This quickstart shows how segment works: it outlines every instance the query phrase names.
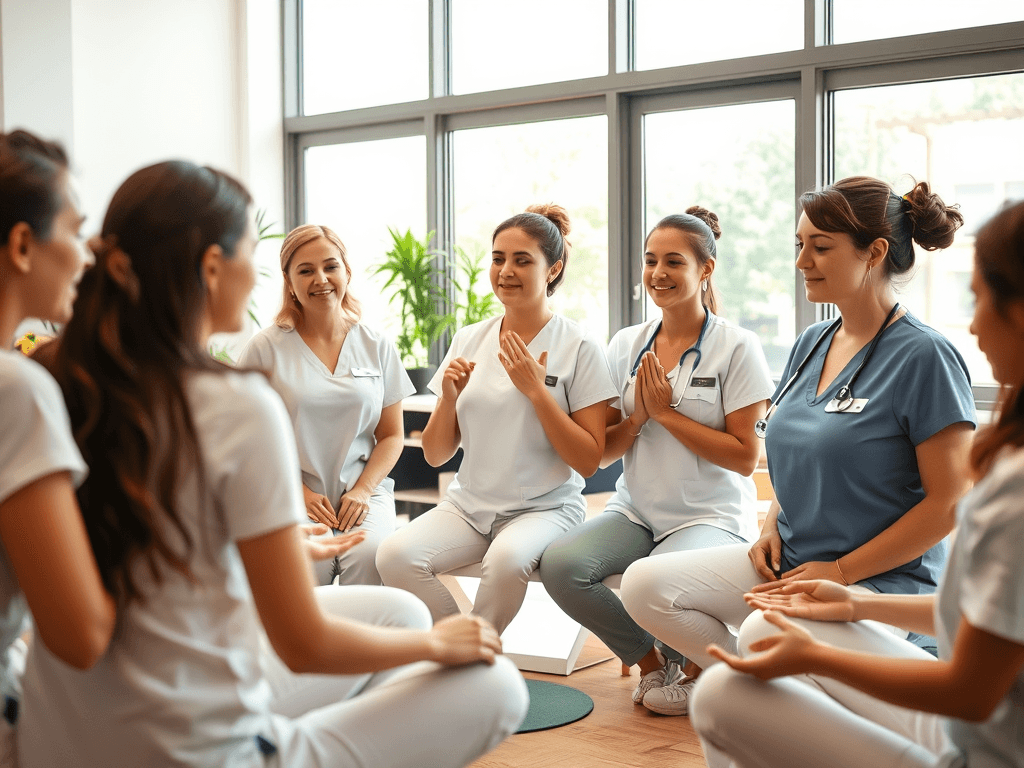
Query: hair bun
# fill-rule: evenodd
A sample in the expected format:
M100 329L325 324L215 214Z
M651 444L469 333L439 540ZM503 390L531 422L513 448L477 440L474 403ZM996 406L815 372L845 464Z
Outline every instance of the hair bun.
M953 243L955 232L963 225L964 219L957 206L947 206L940 196L931 191L927 182L921 181L902 197L905 202L906 215L912 225L912 238L923 248L930 251L949 247Z
M554 224L564 238L568 235L571 230L571 226L568 213L564 207L553 203L537 204L529 206L526 210L526 212L538 214L546 218Z
M711 230L716 240L720 239L721 231L718 215L699 205L695 205L686 209L685 213L693 216L704 222Z

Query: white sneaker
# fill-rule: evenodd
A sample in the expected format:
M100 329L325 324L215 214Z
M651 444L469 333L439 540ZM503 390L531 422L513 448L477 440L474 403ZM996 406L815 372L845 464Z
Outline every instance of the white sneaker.
M688 711L688 703L697 679L688 678L650 689L645 695L642 702L647 709L663 715L674 716L686 715Z
M680 674L678 665L670 660L665 662L664 666L642 676L632 695L632 699L635 704L640 704L644 702L646 694L650 691L664 686L676 680Z

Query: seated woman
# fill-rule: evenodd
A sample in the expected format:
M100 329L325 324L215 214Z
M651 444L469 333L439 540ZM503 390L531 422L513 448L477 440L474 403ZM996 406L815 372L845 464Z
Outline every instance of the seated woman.
M440 397L421 438L425 457L432 466L441 466L463 446L461 466L441 503L388 538L378 551L378 567L385 584L407 589L425 601L435 621L459 612L458 604L436 575L482 560L482 576L473 611L503 632L522 606L528 581L548 543L584 519L583 478L596 472L603 450L606 401L615 395L602 346L578 325L552 312L546 301L565 277L570 222L563 207L536 206L503 222L494 232L490 275L493 291L506 309L503 315L460 329L430 387Z
M330 228L306 224L293 230L282 243L280 259L284 282L284 302L274 325L255 335L243 352L238 364L268 370L272 386L282 396L289 411L298 444L307 517L328 526L335 535L350 531L363 532L364 539L340 556L317 565L319 583L330 584L337 575L340 584L381 584L375 564L377 546L395 527L394 481L387 477L401 454L403 445L402 399L415 392L392 343L360 321L360 305L350 291L352 273L343 243Z
M696 205L682 215L667 216L649 233L644 245L644 286L663 316L618 332L609 345L609 363L619 388L619 400L608 407L604 464L623 458L624 471L603 514L564 534L547 548L541 562L541 576L549 594L567 614L594 632L626 665L639 664L641 677L632 699L641 704L647 691L671 681L683 659L669 647L656 648L655 639L632 620L613 591L602 584L604 577L623 572L631 563L650 555L752 541L756 538L756 491L751 477L761 449L753 425L765 415L766 403L774 388L757 336L717 317L712 275L717 260L718 216Z
M96 266L83 282L74 318L67 326L53 363L90 476L78 494L105 586L117 599L117 630L105 654L88 673L72 669L35 643L25 675L25 713L17 734L20 766L224 766L465 766L515 729L525 713L526 688L514 666L501 656L497 634L477 617L457 617L431 628L427 610L406 593L374 586L323 587L316 591L298 525L306 518L294 436L283 404L262 374L237 371L214 362L205 351L209 334L239 330L256 276L252 259L256 236L251 198L240 184L222 173L183 162L167 162L136 171L115 193L104 221ZM391 676L381 672L419 660L440 662Z
M928 249L947 247L962 219L922 182L900 197L884 181L854 176L801 196L802 211L797 230L797 262L809 301L837 305L839 318L812 326L797 339L765 420L760 421L775 498L756 544L678 553L641 560L628 569L622 580L622 601L637 623L691 660L685 680L651 691L645 704L663 714L684 714L696 676L713 661L704 649L712 642L734 652L736 642L728 627L738 627L751 611L742 595L759 583L785 578L826 579L878 592L919 594L934 592L945 553L943 540L952 529L954 504L968 486L967 456L976 417L966 364L947 340L903 309L895 299L893 281L913 268L913 241Z
M740 631L740 648L749 649L742 659L716 648L708 651L737 669L765 679L797 674L805 676L761 683L719 664L700 679L694 695L692 722L701 737L710 768L760 766L853 768L859 766L932 768L956 766L1013 768L1024 765L1024 564L1020 553L1024 535L1024 266L1024 203L998 213L976 236L972 287L976 303L971 329L1003 389L998 420L978 436L970 460L979 482L959 504L957 533L938 595L870 595L827 581L788 581L758 586L748 598L754 607L771 611L750 615ZM939 662L864 620L874 620L939 637ZM782 614L800 618L791 623Z
M104 588L74 496L74 486L85 477L86 467L72 435L67 413L57 384L38 363L11 349L18 325L29 317L62 324L70 318L77 284L93 258L80 233L84 219L64 149L26 132L0 133L0 338L0 539L0 758L0 767L15 765L15 727L20 714L26 647L21 637L31 610L37 642L69 669L88 669L103 655L114 631L116 605Z

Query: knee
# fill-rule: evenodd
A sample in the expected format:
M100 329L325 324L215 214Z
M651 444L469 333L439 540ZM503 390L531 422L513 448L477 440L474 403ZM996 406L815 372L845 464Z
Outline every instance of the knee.
M381 587L382 590L386 590L385 596L387 601L389 617L388 626L395 626L423 630L430 629L433 625L433 619L427 606L417 597L411 593L400 589Z
M655 558L645 558L630 565L623 574L619 591L620 600L627 611L634 620L643 626L645 617L659 612L654 603L657 597L656 585L660 582L653 567Z
M556 543L544 551L539 568L541 580L549 594L566 594L584 588L593 582L588 568L584 558L579 556L571 547L561 547Z
M745 656L749 651L749 645L768 636L779 634L780 629L766 620L762 611L756 609L742 623L739 630L737 643L740 654Z
M522 554L510 548L498 547L492 545L485 554L481 562L481 573L489 578L501 580L512 579L527 582L537 565L537 559L525 559Z
M417 555L414 542L404 535L404 531L399 531L383 539L376 547L374 555L376 568L385 584L397 582L407 578L417 565Z
M740 704L748 699L751 693L748 689L753 679L723 664L716 664L706 669L700 676L689 701L689 713L692 726L700 737L712 743L719 742L718 736L729 729L730 718L736 715L741 709Z
M496 701L501 709L500 721L504 724L504 729L508 735L517 730L525 718L529 705L529 694L522 675L511 660L505 656L498 656L492 666L477 665L483 678L480 682L483 690L488 691L488 699Z

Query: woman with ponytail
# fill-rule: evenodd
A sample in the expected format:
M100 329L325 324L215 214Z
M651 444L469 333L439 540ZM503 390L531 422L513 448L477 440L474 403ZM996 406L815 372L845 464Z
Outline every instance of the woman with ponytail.
M86 466L75 443L59 387L40 365L12 349L17 326L29 317L62 324L70 318L77 284L94 258L80 233L84 221L66 154L60 146L21 130L0 135L0 337L0 514L0 766L14 765L14 728L22 712L22 678L27 647L21 638L31 611L37 641L69 670L89 669L104 653L114 631L115 605L105 590L74 495L74 488L86 475Z
M552 312L546 301L564 279L569 252L567 211L556 205L534 206L498 225L492 239L491 284L505 314L461 329L455 336L446 357L429 387L440 397L421 438L426 460L435 467L447 462L461 446L464 451L461 466L441 503L387 539L378 550L377 566L385 583L412 591L427 604L435 621L459 612L455 599L436 576L471 563L482 562L482 577L473 610L502 632L521 607L528 581L548 543L584 520L583 478L596 472L605 446L605 404L616 394L601 344L578 325Z
M945 554L945 538L954 526L954 505L969 485L967 458L976 416L966 364L950 342L902 308L895 298L893 281L912 270L915 242L929 250L948 247L963 219L922 182L902 197L879 179L853 176L801 197L802 212L797 229L797 268L802 274L808 301L835 304L840 317L810 326L797 340L765 418L755 427L764 440L775 497L756 543L671 554L636 562L622 577L622 600L629 613L640 625L689 659L685 678L650 693L665 714L685 714L696 677L715 660L705 651L710 642L734 652L737 643L729 628L737 628L751 611L742 595L759 583L825 579L873 592L923 594L935 591ZM935 641L914 636L923 647Z
M969 458L976 484L957 506L957 531L937 595L871 594L826 580L763 584L745 597L756 611L742 625L739 642L743 658L716 647L708 651L727 663L708 671L695 688L692 721L703 743L710 768L768 766L792 768L875 766L882 768L1020 768L1024 763L1024 500L1024 203L998 213L976 236L973 287L975 310L971 330L1003 390L997 420L978 435ZM880 622L938 637L939 661L864 619ZM741 672L767 680L795 675L764 684Z
M620 398L608 407L604 464L623 458L624 471L603 514L564 534L546 549L540 571L547 591L566 613L591 630L627 665L639 664L641 678L632 699L658 712L655 697L644 698L651 690L672 682L685 661L671 648L661 646L627 614L616 594L601 582L646 556L753 541L756 536L756 492L752 477L761 449L753 427L764 415L773 385L758 337L717 317L712 279L721 231L717 215L696 205L681 215L665 216L647 236L644 246L643 284L661 316L616 333L607 353Z
M86 673L69 668L45 648L34 644L25 675L25 715L18 731L18 757L22 767L162 765L199 766L465 766L516 728L526 710L522 677L500 653L498 635L481 620L462 616L431 628L428 613L412 596L378 586L315 587L299 524L306 519L295 440L285 406L262 374L224 367L205 353L210 334L239 330L255 280L253 257L256 235L251 197L239 183L221 172L184 162L165 162L134 173L113 196L99 237L96 266L82 283L74 318L66 328L53 362L82 454L91 470L78 496L105 587L117 599L117 629L104 656ZM385 671L422 659L440 663L394 675ZM419 738L417 728L444 738Z

